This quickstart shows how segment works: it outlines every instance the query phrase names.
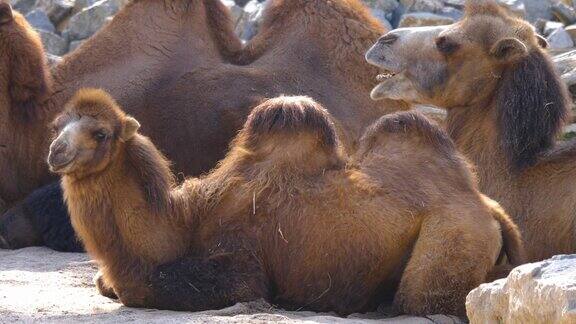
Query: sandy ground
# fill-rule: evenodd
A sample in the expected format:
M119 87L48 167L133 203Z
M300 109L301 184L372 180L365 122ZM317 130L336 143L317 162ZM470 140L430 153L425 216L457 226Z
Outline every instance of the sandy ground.
M194 313L135 309L125 307L114 301L99 295L91 282L97 269L95 264L89 260L86 254L74 253L60 253L44 248L29 248L15 251L0 250L0 323L28 323L32 322L55 323L86 322L118 323L123 322L153 323L157 322L164 323L267 323L271 322L286 323L401 323L405 324L418 323L459 323L458 319L440 315L423 318L405 316L385 319L378 314L351 315L347 318L309 312L288 312L277 309L263 301L240 304L221 310Z

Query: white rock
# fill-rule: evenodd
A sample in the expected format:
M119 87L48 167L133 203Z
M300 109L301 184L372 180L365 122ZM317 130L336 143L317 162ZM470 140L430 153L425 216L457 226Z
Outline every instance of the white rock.
M547 38L551 49L566 49L574 47L574 43L569 33L562 27L552 32Z
M509 324L538 323L576 323L576 255L561 255L542 262L523 265L513 270L507 279L503 279L488 284L484 284L470 292L466 300L467 314L471 323L484 323L488 324L505 323Z
M236 33L244 40L248 40L252 38L257 32L262 19L264 11L268 1L262 2L256 0L252 0L247 3L243 9L243 13L239 19L235 29Z
M373 9L380 10L386 13L387 14L389 14L393 12L398 8L400 4L397 0L363 0L364 3L369 7Z

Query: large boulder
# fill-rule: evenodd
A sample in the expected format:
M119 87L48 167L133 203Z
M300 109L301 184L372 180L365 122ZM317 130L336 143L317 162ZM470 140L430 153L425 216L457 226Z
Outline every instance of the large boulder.
M53 33L57 30L56 29L45 12L39 9L35 9L27 14L25 17L29 24L37 30L41 30Z
M507 278L483 285L470 292L466 300L467 314L471 323L483 323L488 324L505 323L509 324L534 323L576 323L576 255L560 255L545 261L523 265L513 270Z
M74 0L44 0L39 3L38 8L39 8L46 12L51 21L56 25L63 21L71 12L74 7Z
M107 22L108 18L112 16L119 11L120 8L127 2L123 0L102 0L93 4L93 5L82 10L71 18L66 28L63 33L71 40L80 40L88 38L94 34Z
M44 48L47 53L52 54L58 56L62 56L68 52L68 42L62 37L54 33L42 30L38 30L38 32L42 41Z

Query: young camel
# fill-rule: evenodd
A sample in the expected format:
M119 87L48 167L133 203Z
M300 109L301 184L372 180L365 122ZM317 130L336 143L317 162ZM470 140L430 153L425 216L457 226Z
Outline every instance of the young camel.
M52 181L45 160L49 143L48 126L60 109L80 87L103 87L116 98L128 112L144 123L143 133L150 137L174 163L174 170L187 176L196 176L209 171L224 155L230 141L242 126L251 109L266 98L284 94L308 95L327 106L334 116L345 147L353 151L364 128L385 113L403 108L402 104L372 102L367 96L375 82L369 76L377 71L362 59L362 55L384 30L358 0L273 0L265 14L264 22L258 35L244 49L235 33L228 10L218 0L140 0L131 2L118 13L111 22L53 69L54 93L48 102L39 101L27 108L40 118L16 123L4 118L9 127L0 129L0 173L5 178L0 184L0 196L11 207L35 189ZM53 223L35 220L34 210L25 201L0 218L0 235L8 242L7 247L23 247L42 240L38 224L61 224L67 215L52 214L56 217ZM18 49L19 39L11 38L5 30L20 29L23 34L34 34L31 28L7 19L0 29L0 47L13 48L18 57L1 58L3 66L17 66L21 60L32 63L17 70L29 80L40 84L45 67L41 46L31 47L32 51ZM10 115L19 108L3 104L7 93L0 90L0 114ZM11 75L3 75L4 69L0 69L0 83L10 79ZM12 151L3 155L2 143ZM42 91L37 98L48 98ZM34 84L26 84L32 92ZM7 12L13 14L6 4Z
M446 123L447 130L459 149L477 166L481 191L498 201L519 225L525 241L529 260L534 261L545 259L557 254L576 253L576 149L573 142L556 143L556 139L568 115L569 97L544 48L546 43L527 22L508 15L492 1L469 1L463 21L450 26L395 30L382 37L367 54L368 61L390 72L378 78L383 82L372 91L373 99L390 98L415 103L431 104L445 108L448 112Z
M374 309L386 294L395 292L394 304L400 311L412 314L464 314L464 300L467 293L487 278L503 248L513 263L523 262L519 233L507 216L479 193L467 163L456 151L446 134L417 114L409 113L382 118L365 133L353 162L347 165L332 119L323 107L306 97L281 97L269 100L254 109L227 155L211 173L201 178L191 178L176 188L166 159L147 138L137 133L140 123L123 112L109 95L102 91L86 89L78 92L55 123L58 135L51 145L48 161L52 170L62 175L64 193L74 227L89 253L99 262L102 275L96 280L100 291L107 296L117 295L125 305L194 311L228 306L237 302L263 298L290 309L306 309L346 314Z

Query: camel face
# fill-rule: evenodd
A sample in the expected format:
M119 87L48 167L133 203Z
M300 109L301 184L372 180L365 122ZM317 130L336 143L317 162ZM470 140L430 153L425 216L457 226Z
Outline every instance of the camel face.
M466 15L463 20L453 25L433 28L413 28L397 29L383 36L369 51L366 56L369 63L391 72L378 77L382 82L374 89L371 96L375 100L389 98L415 103L432 104L449 109L455 107L466 106L481 102L492 95L504 70L527 57L531 50L547 45L527 22L509 16L492 1L479 2L468 2L466 11Z
M64 115L56 122L55 127L58 131L58 135L50 146L50 150L48 161L51 171L63 174L73 173L76 171L90 169L102 169L107 165L111 155L112 143L114 131L111 126L100 122L97 118L86 116L74 116Z
M123 142L131 139L139 128L139 123L131 117L127 116L120 111L116 111L107 107L116 107L116 102L101 90L87 89L79 92L70 102L63 113L54 121L54 128L57 135L50 146L48 161L49 166L52 172L69 175L74 174L80 177L89 174L93 174L103 170L109 165L110 160L114 158L119 142ZM101 105L103 101L107 105Z

